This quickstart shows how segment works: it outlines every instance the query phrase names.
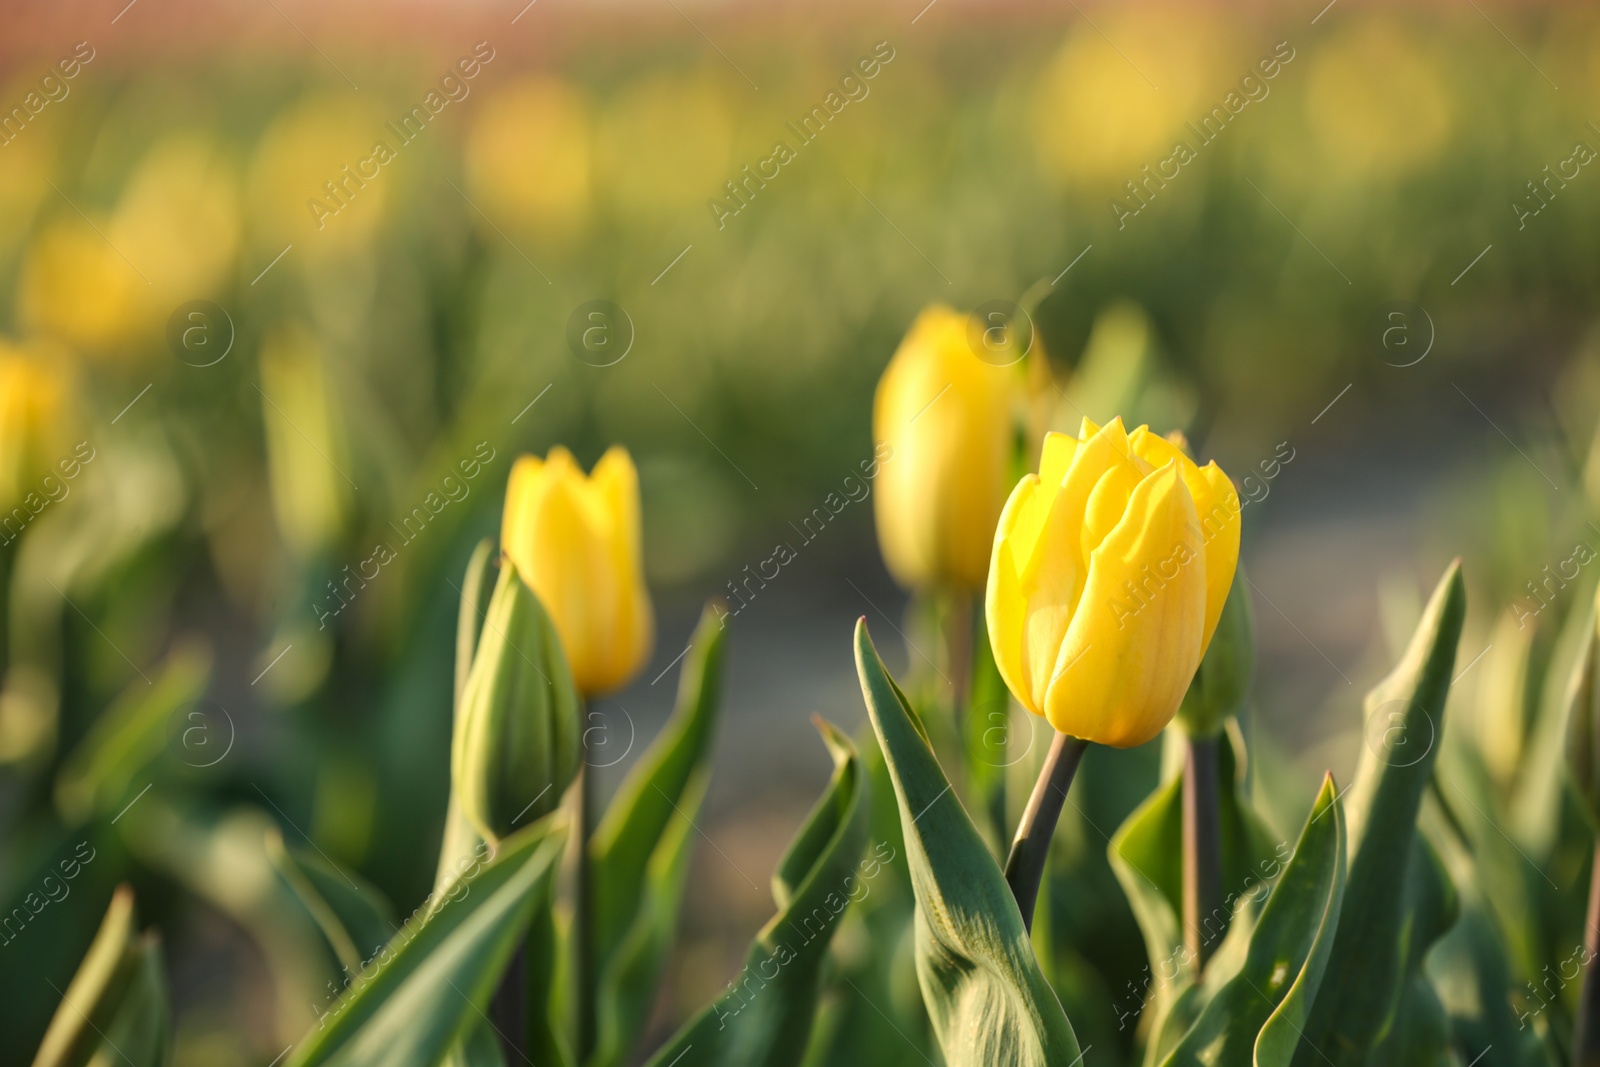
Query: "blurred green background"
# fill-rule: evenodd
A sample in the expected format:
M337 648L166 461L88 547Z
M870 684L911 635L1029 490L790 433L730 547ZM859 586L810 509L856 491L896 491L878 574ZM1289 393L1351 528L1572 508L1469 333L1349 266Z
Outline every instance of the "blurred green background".
M1043 297L1036 319L1057 374L1046 417L1074 429L1080 413L1183 428L1244 485L1245 549L1261 643L1253 727L1298 770L1353 766L1355 705L1416 618L1423 580L1463 553L1475 596L1461 662L1485 648L1481 685L1512 687L1595 577L1530 590L1584 542L1597 546L1600 242L1600 134L1600 15L1589 5L1136 5L572 3L223 6L146 1L18 7L0 53L0 408L0 571L5 583L0 731L0 899L10 912L75 848L95 859L0 952L0 1063L26 1063L118 880L130 877L167 941L182 1064L265 1064L313 1022L320 962L260 853L268 825L370 879L406 912L428 891L445 808L455 587L474 541L493 532L513 456L567 443L587 467L614 441L638 459L658 647L639 682L605 704L615 780L662 722L697 606L741 577L869 455L872 386L919 308ZM729 705L679 952L655 1032L663 1034L722 986L770 905L760 883L828 772L806 716L862 721L846 628L861 613L887 635L905 607L879 562L867 503L848 508L732 621ZM829 118L811 141L793 130L819 106ZM1208 143L1188 128L1216 110ZM1172 172L1179 138L1196 152Z

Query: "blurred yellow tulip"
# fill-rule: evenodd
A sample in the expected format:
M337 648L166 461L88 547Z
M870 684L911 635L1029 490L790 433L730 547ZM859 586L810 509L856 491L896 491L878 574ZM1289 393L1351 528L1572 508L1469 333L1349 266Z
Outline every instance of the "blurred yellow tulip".
M1025 476L1010 495L995 535L985 606L992 646L1000 672L1019 702L1063 733L1116 747L1136 746L1156 736L1174 716L1216 629L1235 574L1239 551L1240 505L1232 483L1214 462L1201 469L1174 443L1140 427L1129 435L1118 418L1102 428L1085 419L1078 439L1057 432L1046 435L1039 473Z
M61 339L90 352L106 352L130 336L138 320L141 292L148 284L89 221L72 216L51 222L33 243L24 262L17 298L19 318L30 328Z
M467 141L464 161L473 190L483 200L486 214L522 228L565 237L581 230L589 210L591 198L591 120L586 100L576 91L554 78L532 76L499 90L483 102Z
M501 547L553 619L579 691L587 697L614 691L630 681L647 660L653 642L653 614L642 572L638 476L629 452L617 445L608 450L586 478L570 452L558 446L543 460L529 454L518 459L510 474L503 514Z
M68 393L58 354L32 351L0 342L0 512L6 511L24 497L25 489L42 476L55 473L49 468L63 446L64 416ZM13 536L0 531L0 541Z
M876 445L890 447L877 478L875 512L880 545L890 572L903 587L918 588L942 586L973 590L983 587L994 526L1004 503L1008 455L1012 440L1013 369L980 360L973 347L974 320L945 307L932 305L920 314L887 366L875 393L873 434Z

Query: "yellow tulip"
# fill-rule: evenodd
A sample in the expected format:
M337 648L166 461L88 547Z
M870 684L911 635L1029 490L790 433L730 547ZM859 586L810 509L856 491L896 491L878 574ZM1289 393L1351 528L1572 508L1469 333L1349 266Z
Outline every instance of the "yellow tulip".
M529 454L518 459L510 474L502 524L501 547L553 619L578 690L587 697L616 690L633 678L647 660L653 640L653 615L642 572L638 479L630 453L617 445L608 450L586 478L570 452L558 446L543 460Z
M65 447L70 388L60 364L67 357L45 345L36 343L23 348L0 339L0 513L39 495L28 488L48 492L51 483L39 479L55 473L51 467ZM0 544L16 535L0 528ZM27 505L35 514L40 508Z
M1157 735L1174 716L1214 633L1234 577L1239 552L1240 504L1231 482L1214 462L1199 468L1178 445L1140 427L1129 435L1118 418L1101 429L1085 418L1079 440L1058 432L1046 435L1039 473L1023 477L1006 503L994 540L985 607L993 651L1003 678L1020 703L1064 734L1117 747L1137 746Z
M901 585L912 588L943 586L975 590L983 587L994 526L1004 504L1008 453L1012 439L1010 411L1014 370L987 362L975 355L970 333L971 318L936 304L921 313L891 359L876 389L873 436L884 461L877 478L875 512L879 541L890 572Z

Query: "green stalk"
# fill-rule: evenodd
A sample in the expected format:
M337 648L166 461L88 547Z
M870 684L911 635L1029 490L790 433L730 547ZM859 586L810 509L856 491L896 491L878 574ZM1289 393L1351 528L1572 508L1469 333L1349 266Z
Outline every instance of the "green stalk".
M1031 929L1038 892L1055 827L1077 769L1090 742L1057 732L1018 826L1005 869L1005 877L1019 908L1025 928Z
M576 848L577 852L574 882L573 943L574 1002L576 1007L576 1055L578 1064L587 1063L596 1045L595 988L598 976L595 958L592 872L589 847L595 824L595 801L593 775L585 754L585 760L578 770L575 799ZM580 710L580 722L587 721L585 708Z
M1587 912L1585 941L1590 962L1584 970L1580 989L1574 1033L1572 1062L1575 1067L1600 1067L1600 981L1595 980L1595 962L1600 949L1600 840L1597 840L1594 864L1591 870L1590 892Z
M1215 948L1218 938L1207 934L1205 921L1221 913L1223 906L1222 891L1218 753L1219 737L1189 737L1182 796L1183 857L1182 900L1186 946L1198 970L1202 970Z

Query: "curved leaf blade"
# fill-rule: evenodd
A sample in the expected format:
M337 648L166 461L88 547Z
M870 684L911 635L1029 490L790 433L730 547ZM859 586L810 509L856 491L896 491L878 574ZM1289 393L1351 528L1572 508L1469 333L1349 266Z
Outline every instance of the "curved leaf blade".
M710 756L720 702L724 631L717 608L708 604L691 639L680 680L676 706L665 728L628 774L608 808L589 845L594 893L594 942L599 967L595 993L597 1042L588 1067L613 1067L624 1062L648 1020L654 994L672 949L694 835L692 822L698 814L710 779Z
M399 1063L426 1067L441 1060L484 1009L528 923L533 904L554 872L565 838L565 825L551 817L504 839L495 858L472 875L453 884L442 904L418 909L415 931L402 930L369 964L376 963L376 972L369 978L362 967L362 984L307 1037L289 1061L289 1067L314 1067L325 1064L347 1067L390 1067Z
M1394 1022L1409 970L1419 967L1429 942L1418 944L1411 936L1416 880L1433 876L1421 863L1438 864L1418 851L1417 817L1432 774L1456 650L1465 616L1465 590L1458 559L1450 566L1435 591L1402 662L1366 697L1367 741L1349 797L1349 865L1341 920L1327 967L1324 991L1314 1006L1295 1064L1365 1065Z
M1338 924L1346 871L1344 829L1337 788L1327 775L1291 857L1262 910L1238 971L1221 982L1192 1027L1164 1061L1164 1067L1199 1067L1206 1064L1251 1062L1257 1067L1287 1067L1301 1040L1300 1033L1319 988Z
M898 801L914 895L917 970L932 1025L949 1067L1028 1067L1074 1063L1082 1055L1066 1014L1037 964L1026 929L1004 877L951 788L911 710L873 647L863 619L857 625L855 638L857 666L869 715L885 755Z
M819 984L831 939L859 881L856 863L866 847L870 801L868 780L860 758L848 737L818 718L817 724L836 766L828 787L783 857L773 878L773 894L779 910L755 937L739 977L723 995L706 1008L649 1061L651 1067L792 1067L804 1058L819 996Z

